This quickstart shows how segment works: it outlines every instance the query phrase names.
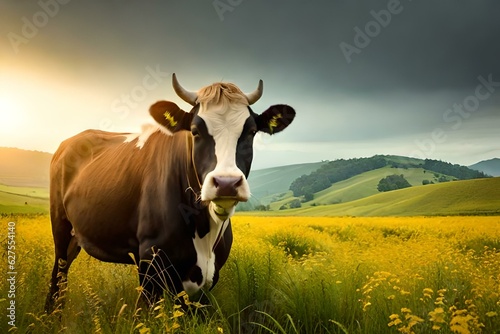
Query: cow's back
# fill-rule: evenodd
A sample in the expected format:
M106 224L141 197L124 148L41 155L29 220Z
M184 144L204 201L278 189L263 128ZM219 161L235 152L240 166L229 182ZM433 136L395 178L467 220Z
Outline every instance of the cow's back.
M51 188L65 192L79 172L83 169L90 163L102 154L111 151L118 146L122 144L129 134L127 133L115 133L96 130L86 130L62 142L57 150L54 154L52 159L50 168L51 178Z
M123 262L128 260L127 252L135 245L136 205L140 194L141 166L138 162L141 152L133 143L126 140L130 134L124 133L114 133L95 130L88 130L64 141L54 155L51 164L50 204L52 217L63 217L71 222L79 243L91 254L93 249L97 253L92 255L102 260ZM103 249L98 249L92 245L98 245L102 248L109 246L109 250Z

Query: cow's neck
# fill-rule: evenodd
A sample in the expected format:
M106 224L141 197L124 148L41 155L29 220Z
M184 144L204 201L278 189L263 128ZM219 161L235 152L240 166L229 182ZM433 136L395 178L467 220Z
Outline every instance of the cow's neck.
M187 176L188 190L194 193L196 202L200 200L201 192L202 185L198 177L198 175L193 159L193 148L192 139L190 135L186 135L186 154L187 152L186 161L186 168Z
M217 205L211 201L208 205L200 209L200 213L197 217L195 224L195 229L193 237L193 243L196 253L196 266L200 268L201 280L196 282L190 280L182 282L184 289L190 294L194 293L203 287L210 288L213 284L216 268L216 262L215 249L222 238L230 222L230 217L234 211L234 207L230 215L222 216L216 215Z

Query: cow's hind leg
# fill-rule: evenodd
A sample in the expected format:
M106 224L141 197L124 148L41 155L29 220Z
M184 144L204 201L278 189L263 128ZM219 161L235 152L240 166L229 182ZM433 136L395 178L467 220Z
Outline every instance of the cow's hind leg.
M64 293L66 289L67 281L67 275L70 265L77 256L80 251L76 238L72 234L72 224L66 219L55 219L52 216L52 227L55 246L55 260L51 278L49 293L48 293L45 305L45 310L48 314L58 307L62 307L64 299Z

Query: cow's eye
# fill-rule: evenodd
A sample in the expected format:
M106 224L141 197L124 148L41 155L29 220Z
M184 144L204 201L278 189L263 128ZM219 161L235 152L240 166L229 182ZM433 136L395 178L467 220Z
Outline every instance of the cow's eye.
M249 135L253 137L254 136L256 135L257 131L258 130L253 129L249 131Z
M191 128L191 132L194 138L195 137L199 137L199 134L200 136L198 129L196 127L192 127L194 128Z

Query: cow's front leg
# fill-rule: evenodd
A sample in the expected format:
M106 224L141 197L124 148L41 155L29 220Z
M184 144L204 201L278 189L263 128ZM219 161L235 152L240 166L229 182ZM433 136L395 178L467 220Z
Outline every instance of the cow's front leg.
M152 305L160 299L162 298L164 292L170 292L176 294L182 291L182 285L180 277L171 261L165 252L155 247L149 247L140 254L141 258L139 266L139 281L142 288L142 294L149 304Z

